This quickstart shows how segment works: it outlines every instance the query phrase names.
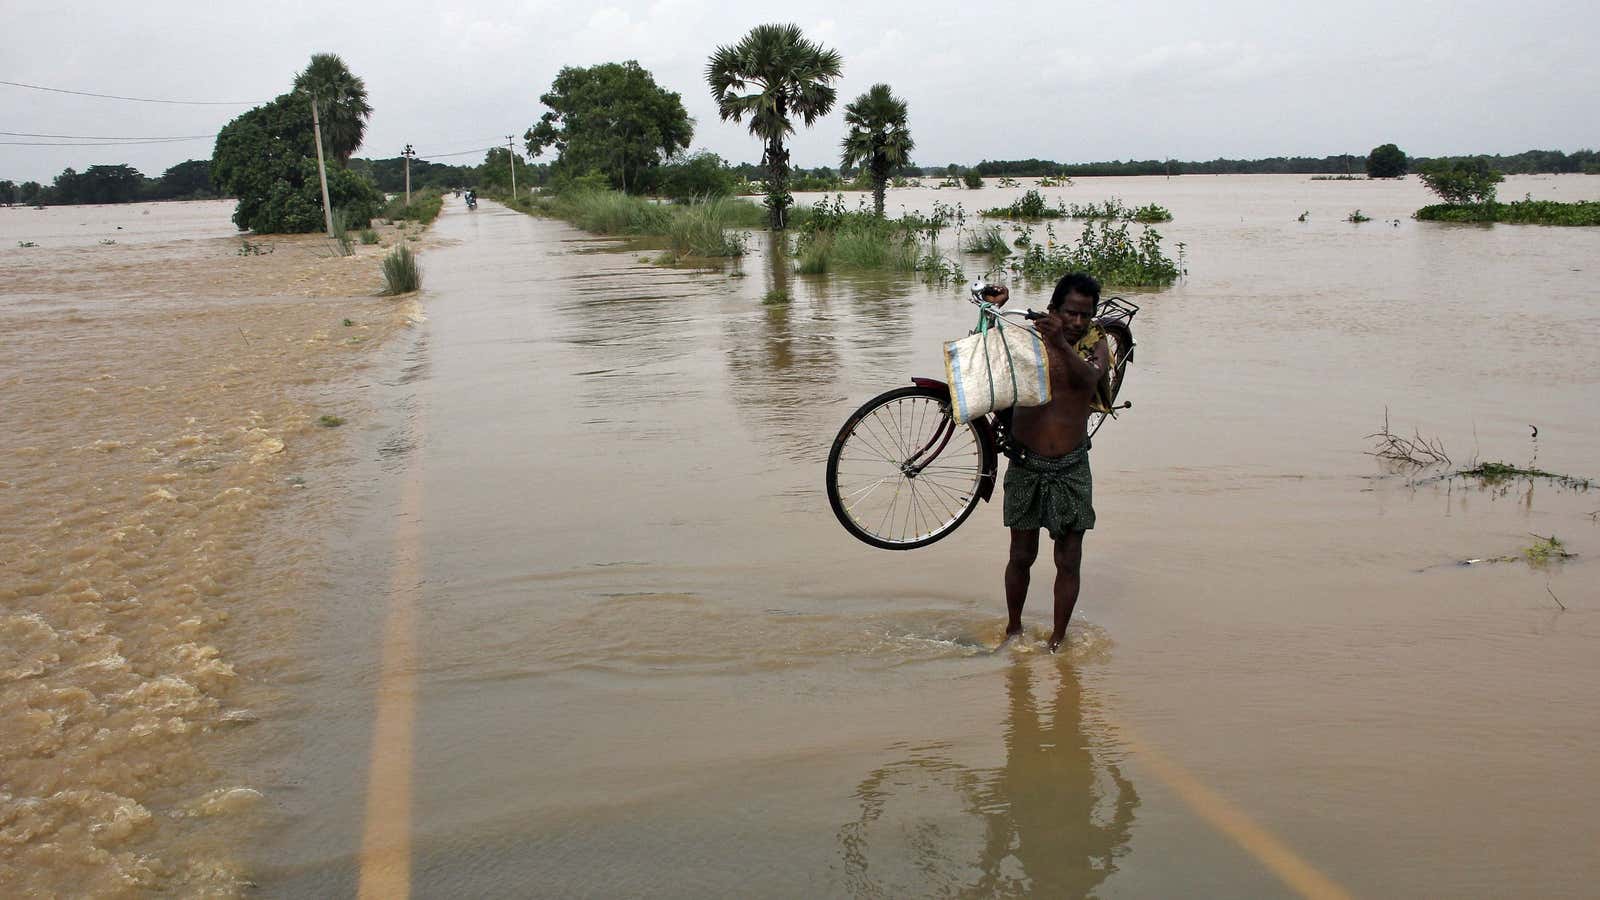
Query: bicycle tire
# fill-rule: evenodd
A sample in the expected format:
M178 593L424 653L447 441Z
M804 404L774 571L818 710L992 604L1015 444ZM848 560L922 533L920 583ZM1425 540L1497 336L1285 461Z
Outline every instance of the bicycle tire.
M836 517L851 535L875 548L905 550L927 546L950 534L965 521L979 502L985 459L990 456L989 434L972 423L956 423L950 417L948 391L918 385L889 390L867 401L846 420L830 448L825 476L828 499Z
M1113 406L1120 392L1134 345L1131 331L1124 324L1100 322L1099 326L1104 334L1108 344L1109 358L1112 362L1109 376L1110 382L1108 407ZM1105 412L1091 411L1087 425L1087 433L1092 438L1110 416Z

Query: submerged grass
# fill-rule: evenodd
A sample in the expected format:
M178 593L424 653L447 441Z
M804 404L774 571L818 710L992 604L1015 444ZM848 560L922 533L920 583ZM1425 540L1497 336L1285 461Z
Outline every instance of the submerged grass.
M765 226L766 210L749 201L729 198L699 198L686 203L665 203L608 190L570 192L558 195L519 198L506 204L521 211L561 218L584 230L604 235L666 237L675 256L704 257L735 257L744 255L748 236L736 230Z
M993 225L977 227L966 233L960 247L964 252L984 254L995 257L1004 257L1010 255L1011 247L1001 229Z

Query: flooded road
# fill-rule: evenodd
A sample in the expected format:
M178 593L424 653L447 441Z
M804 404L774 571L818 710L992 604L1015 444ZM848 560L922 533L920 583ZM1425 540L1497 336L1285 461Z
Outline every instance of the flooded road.
M1032 639L999 653L1005 533L994 503L933 548L896 554L855 543L833 519L822 490L823 459L839 423L868 396L940 369L939 342L964 334L974 316L958 290L883 276L796 277L760 250L724 272L664 269L558 222L449 203L425 255L427 324L391 341L341 412L353 420L309 475L300 539L318 547L292 603L298 625L274 641L257 737L211 754L225 778L265 794L232 852L266 896L414 895L971 896L1584 896L1600 876L1592 835L1600 821L1600 707L1595 702L1600 494L1516 481L1489 490L1461 480L1416 483L1364 454L1387 409L1394 430L1437 436L1460 464L1489 459L1586 476L1600 475L1600 313L1592 283L1600 236L1594 229L1437 227L1405 218L1428 199L1417 183L1320 182L1284 177L1083 180L1060 193L1071 202L1163 202L1176 216L1161 232L1186 244L1190 278L1139 301L1139 351L1124 393L1136 406L1095 439L1098 527L1086 540L1083 594L1064 655L1042 653L1049 604L1039 577L1025 617ZM1600 197L1600 177L1509 178L1502 196ZM1557 535L1578 558L1541 567L1517 561L1462 567L1457 560L1520 554L1532 534ZM891 191L889 204L999 206L1021 191ZM1376 222L1342 222L1358 206ZM794 302L761 303L777 287Z
M1591 475L1600 442L1593 406L1600 326L1586 272L1598 235L1580 230L1426 228L1401 217L1425 201L1416 185L1323 184L1284 178L1088 181L1068 196L1166 202L1178 217L1164 232L1188 244L1191 278L1140 303L1140 353L1127 390L1137 406L1095 442L1101 525L1087 542L1084 596L1065 657L1038 652L1048 614L1037 591L1027 615L1034 641L998 654L1005 535L992 504L941 545L898 555L855 544L832 519L821 490L822 459L838 423L872 393L938 369L938 341L963 333L973 315L956 291L874 276L801 279L756 252L727 273L661 269L565 226L498 209L448 210L435 229L456 244L427 257L431 323L404 391L405 462L389 461L394 505L416 504L418 579L405 587L403 659L378 701L403 697L414 756L401 773L374 748L377 793L405 792L404 827L363 822L359 791L335 813L369 848L310 868L264 864L264 883L295 893L408 882L417 894L972 895L1582 895L1600 874L1592 851L1600 718L1584 687L1597 675L1594 495L1520 483L1492 492L1457 481L1414 486L1363 453L1383 419L1439 437L1453 453ZM1532 532L1559 535L1580 557L1555 567L1451 565L1463 558L1519 553ZM1506 189L1590 191L1600 179L1526 180ZM1401 224L1337 222L1353 206ZM792 304L762 305L766 292L786 285ZM364 747L367 725L350 725L349 747Z

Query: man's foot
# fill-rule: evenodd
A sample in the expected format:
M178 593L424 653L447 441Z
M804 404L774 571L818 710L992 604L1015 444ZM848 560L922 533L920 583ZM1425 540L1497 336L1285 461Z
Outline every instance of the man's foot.
M1049 640L1048 645L1049 652L1053 654L1057 653L1060 648L1065 644L1065 632L1058 634L1053 634Z
M1015 639L1022 637L1024 633L1023 629L1020 625L1012 626L1008 626L1001 642L996 649L1003 649Z

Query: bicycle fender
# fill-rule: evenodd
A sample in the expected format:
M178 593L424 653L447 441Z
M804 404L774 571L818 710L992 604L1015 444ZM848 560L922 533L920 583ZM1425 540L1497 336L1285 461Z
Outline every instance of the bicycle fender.
M987 415L976 419L971 423L978 432L982 458L982 469L977 490L978 497L986 502L990 501L997 478L998 462L997 443ZM947 383L937 379L913 377L912 381L916 386L942 391L948 398L949 388Z

